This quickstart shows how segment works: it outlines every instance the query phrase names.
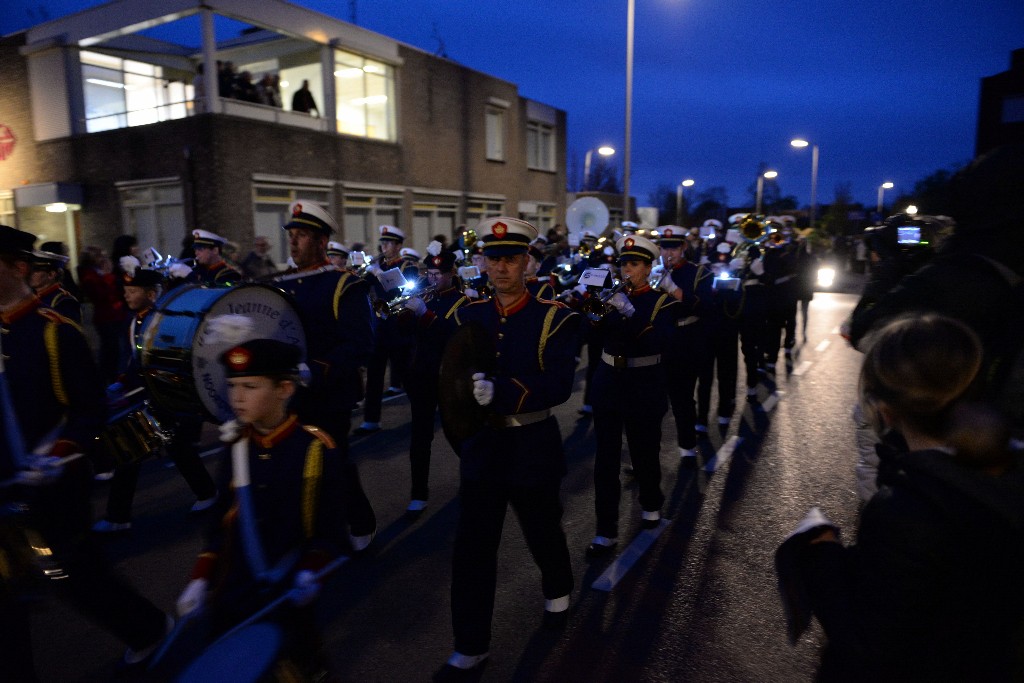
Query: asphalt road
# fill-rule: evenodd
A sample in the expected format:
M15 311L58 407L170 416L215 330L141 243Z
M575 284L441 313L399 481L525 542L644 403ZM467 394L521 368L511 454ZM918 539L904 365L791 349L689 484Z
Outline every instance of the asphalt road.
M837 335L837 327L856 301L853 295L818 293L812 304L807 340L799 346L792 365L761 390L765 411L743 406L724 435L714 434L701 445L702 459L715 472L679 468L671 412L664 423L662 446L666 521L658 532L640 532L635 486L624 477L620 555L637 558L628 569L623 559L588 562L583 552L593 533L592 461L595 436L589 419L577 419L581 388L557 413L568 452L569 472L563 483L564 521L576 582L568 628L559 634L540 629L543 604L538 571L529 556L513 514L508 515L501 550L491 656L483 681L811 681L823 636L815 626L793 648L787 644L771 558L776 545L811 505L819 505L852 536L857 512L853 470L855 451L850 415L860 357ZM449 589L451 549L457 513L457 460L438 429L432 466L430 507L417 521L407 521L409 408L404 396L386 403L383 432L353 442L353 453L380 524L371 551L340 568L320 600L327 650L341 681L427 681L451 652ZM118 569L159 607L171 611L201 544L201 520L187 512L193 500L181 476L157 459L143 467L132 532L104 543ZM42 602L33 623L37 669L43 681L100 681L112 678L124 646L65 606L52 600ZM202 651L202 623L186 629L167 656L168 672L183 666ZM100 512L107 486L99 484L95 495ZM634 537L647 548L626 547Z

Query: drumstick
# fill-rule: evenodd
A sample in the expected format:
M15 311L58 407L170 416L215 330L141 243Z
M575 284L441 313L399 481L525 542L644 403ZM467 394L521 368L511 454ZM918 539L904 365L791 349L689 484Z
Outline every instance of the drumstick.
M274 610L282 604L292 598L296 591L293 589L288 591L225 633L212 644L211 647L230 636L254 623ZM315 577L318 581L332 573L349 560L349 556L341 556L316 573Z

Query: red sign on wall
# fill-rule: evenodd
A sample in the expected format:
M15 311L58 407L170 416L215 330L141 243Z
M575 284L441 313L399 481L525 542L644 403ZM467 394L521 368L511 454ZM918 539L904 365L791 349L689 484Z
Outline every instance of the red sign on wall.
M15 135L8 126L0 123L0 161L3 161L12 155L16 141Z

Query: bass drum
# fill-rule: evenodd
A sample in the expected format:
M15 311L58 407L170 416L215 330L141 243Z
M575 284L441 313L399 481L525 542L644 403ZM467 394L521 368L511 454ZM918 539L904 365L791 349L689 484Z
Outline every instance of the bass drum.
M226 378L218 357L229 348L254 338L270 338L298 346L305 360L306 340L300 316L288 294L271 286L256 284L244 284L229 288L213 288L197 285L180 286L167 293L157 304L157 311L149 317L142 339L141 360L142 374L152 401L158 408L179 415L200 415L221 424L233 418L228 401Z

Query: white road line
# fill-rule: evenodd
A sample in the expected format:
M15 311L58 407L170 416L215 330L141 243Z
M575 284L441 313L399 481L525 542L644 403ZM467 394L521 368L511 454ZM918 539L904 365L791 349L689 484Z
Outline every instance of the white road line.
M826 350L831 344L831 340L823 340L816 348L815 346L815 351L822 352Z
M779 401L779 397L778 393L771 393L768 397L761 405L762 408L765 413L771 412L775 407Z
M742 443L743 439L737 435L733 435L720 447L716 453L705 465L704 470L708 472L713 472L727 463L738 446Z
M653 544L656 539L669 524L669 520L663 518L657 528L642 531L633 541L592 584L592 589L610 592L633 566Z
M811 361L802 361L797 368L795 368L792 374L795 376L799 376L804 374L811 367L812 363Z

